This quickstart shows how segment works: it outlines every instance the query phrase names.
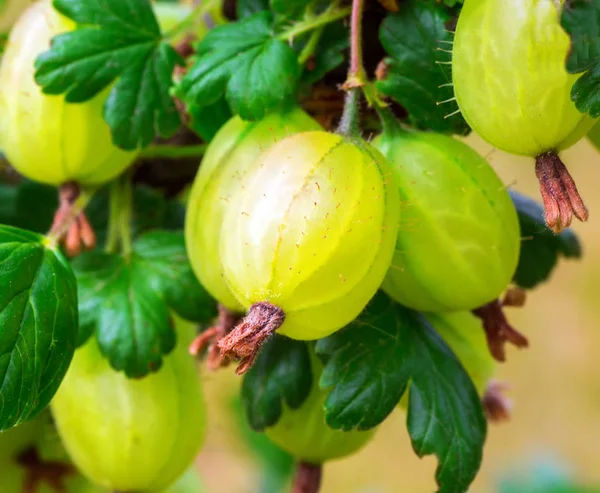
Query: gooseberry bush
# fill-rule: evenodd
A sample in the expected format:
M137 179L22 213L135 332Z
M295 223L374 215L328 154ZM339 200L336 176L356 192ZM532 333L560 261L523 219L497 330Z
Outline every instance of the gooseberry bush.
M404 413L415 454L439 459L435 477L440 493L466 493L481 466L488 424L508 419L511 407L494 375L498 364L507 361L507 344L527 348L530 340L510 324L505 307L523 307L527 293L549 279L560 258L581 258L581 244L569 228L574 217L585 222L590 213L559 153L586 136L600 148L600 7L599 0L207 0L185 3L142 0L1 0L2 57L0 68L0 367L0 467L3 493L76 492L199 492L203 488L192 466L211 425L201 381L210 371L236 371L244 417L254 435L294 461L293 493L316 493L320 487L323 463L359 452L391 413ZM471 131L508 153L531 157L540 183L541 203L512 190L464 139Z

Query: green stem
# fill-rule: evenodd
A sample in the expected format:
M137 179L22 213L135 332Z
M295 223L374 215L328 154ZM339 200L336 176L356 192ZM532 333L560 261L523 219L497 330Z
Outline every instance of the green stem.
M298 61L300 65L304 65L308 60L314 53L324 30L324 26L321 26L313 31L310 38L298 57Z
M366 84L366 76L363 65L362 50L362 18L364 7L364 0L353 0L351 15L350 38L350 63L347 80L343 87L347 91L342 118L337 131L340 134L350 138L360 138L359 120L360 114L359 108L361 91L360 88Z
M174 159L178 158L195 157L199 157L203 156L207 148L207 144L201 144L197 145L185 146L159 145L150 146L142 150L139 155L140 158L148 159L153 158L170 158Z
M133 194L132 173L127 173L123 176L120 194L121 199L119 204L120 208L118 212L119 216L121 247L123 257L127 259L130 257L132 249L131 229L133 202Z
M296 24L289 29L285 31L278 36L278 39L285 41L289 41L300 35L318 28L325 25L346 17L351 14L352 10L349 6L345 8L330 8L317 17L307 19Z
M362 35L362 25L364 6L364 0L353 0L351 19L350 53L350 65L348 77L348 82L352 85L349 87L354 87L362 85L366 82L366 74L364 69L362 44L363 40Z
M79 214L84 211L96 192L96 189L82 189L77 198L71 207L68 213L60 223L55 226L52 230L50 230L46 236L46 240L48 244L56 246L61 238L66 234Z
M110 253L115 253L117 250L119 239L119 230L120 200L120 181L117 179L110 184L109 195L109 227L108 234L105 245L105 252Z
M359 121L360 113L359 109L361 92L360 88L350 88L346 95L342 117L337 130L337 133L352 139L359 138L360 134Z

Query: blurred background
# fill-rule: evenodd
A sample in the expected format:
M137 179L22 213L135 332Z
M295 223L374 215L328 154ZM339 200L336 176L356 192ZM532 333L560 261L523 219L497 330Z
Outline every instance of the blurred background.
M470 489L470 493L549 493L566 478L577 484L588 485L584 492L600 492L600 281L600 194L597 188L600 183L600 154L585 139L562 155L591 212L588 224L574 223L573 227L582 241L584 254L581 261L561 261L550 281L530 294L525 308L506 308L510 321L529 338L531 348L524 350L508 349L507 362L498 366L497 379L511 383L508 395L514 404L511 422L489 426L488 440L480 474ZM432 457L420 460L413 453L407 433L404 414L398 410L381 426L377 436L358 455L325 465L322 493L433 493L436 489L434 478L436 460ZM214 373L205 373L206 394L210 396L209 438L197 462L209 493L270 493L259 489L261 469L238 431L238 421L231 404L239 390L240 380L229 369ZM508 155L493 149L476 136L470 136L466 141L489 160L506 184L539 200L533 160Z

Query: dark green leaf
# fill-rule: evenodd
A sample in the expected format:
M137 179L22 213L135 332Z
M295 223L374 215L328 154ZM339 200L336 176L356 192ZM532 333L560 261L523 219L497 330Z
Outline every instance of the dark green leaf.
M281 17L287 19L296 18L301 15L312 0L270 0L271 10L276 14Z
M254 365L245 376L242 386L242 399L247 418L250 425L255 431L260 431L277 423L281 415L284 401L291 409L296 409L303 403L310 393L313 377L311 369L309 351L305 342L297 341L281 336L274 336L269 342L264 345Z
M543 207L535 201L511 189L510 194L518 213L522 239L519 262L513 281L522 288L531 289L548 279L556 266L560 256L567 258L580 258L582 254L581 246L577 237L573 231L569 229L565 230L558 235L554 234L546 225Z
M346 430L371 428L382 422L396 406L409 383L408 429L416 453L421 457L428 454L435 454L439 460L436 476L440 493L464 493L474 478L480 466L486 433L486 422L480 400L475 387L455 355L422 315L396 304L380 291L357 320L335 334L317 343L317 352L326 363L319 385L324 389L331 389L325 404L327 423L334 428Z
M213 319L217 314L216 303L197 280L191 268L186 252L184 236L180 233L164 231L152 231L141 236L134 244L133 254L131 263L144 274L147 282L158 292L162 293L168 305L181 317L191 321L207 322Z
M27 180L22 180L18 186L6 185L0 185L0 222L13 226L41 233L47 232L52 224L54 213L58 205L57 192L56 188ZM145 186L141 185L134 189L134 209L132 221L133 236L158 228L173 230L182 230L184 225L185 207L179 202L173 199L168 200L158 191ZM99 247L103 245L107 234L109 211L109 200L108 187L104 187L96 193L86 209L86 214L92 225L96 234Z
M92 2L82 2L78 0L53 0L56 9L79 24L79 29L54 37L50 50L41 54L36 61L36 80L46 94L66 94L66 101L76 103L87 101L115 82L105 104L104 117L111 128L114 143L120 147L129 150L145 146L152 142L156 136L171 137L180 126L179 113L169 93L172 83L172 74L176 64L182 61L171 45L163 41L159 27L149 1L141 0L104 0Z
M261 466L262 478L260 486L256 491L263 493L283 493L284 489L289 483L290 478L295 468L295 459L268 439L265 434L254 430L249 426L239 394L236 394L232 404L232 408L239 433L243 440L250 450L253 459L257 460Z
M15 206L17 198L17 188L8 184L0 183L0 224L14 225L13 221L16 214Z
M159 369L164 355L168 354L175 346L175 334L166 304L147 282L143 270L127 263L122 257L101 252L90 252L77 257L72 264L76 274L79 291L79 308L82 327L94 326L100 349L115 370L124 371L128 377L139 378Z
M22 180L18 186L8 185L0 185L0 222L13 226L41 233L47 232L50 228L58 203L57 192L56 188L27 180Z
M347 431L352 429L367 430L379 425L396 407L406 389L410 376L410 369L407 364L405 343L399 339L400 326L404 324L410 325L413 321L400 310L396 310L385 296L377 295L359 317L352 323L334 335L318 341L316 345L316 353L326 362L320 381L320 387L331 390L326 400L326 420L331 427ZM416 329L421 328L417 322Z
M210 142L222 126L231 118L232 114L231 110L224 97L222 97L214 103L203 107L190 106L186 109L191 119L190 124L191 129L195 132L206 142Z
M181 234L162 231L154 231L141 236L134 244L131 258L127 261L119 256L97 251L83 254L73 260L73 267L78 280L80 323L87 337L95 330L101 350L116 370L123 371L130 377L142 377L160 368L163 357L171 351L175 344L175 335L168 309L189 320L205 322L213 318L216 313L215 303L201 286L193 275L185 251L184 239ZM85 342L85 336L80 338L80 343Z
M458 5L462 5L464 2L464 0L443 0L443 3L450 7L454 7Z
M241 19L242 18L247 17L259 12L269 10L270 5L268 0L238 0L236 3L237 16Z
M600 0L568 0L564 5L561 20L561 24L571 38L571 47L566 64L567 72L574 74L584 73L575 83L571 92L571 98L581 113L588 113L594 118L600 117L600 92L598 88L600 84Z
M296 95L300 69L295 52L283 41L272 36L272 15L268 12L260 12L238 22L217 27L210 31L196 46L197 56L195 62L175 90L176 95L190 107L202 108L215 103L224 95L233 112L248 120L256 120L261 118L267 113L287 103Z
M47 245L45 239L37 234L8 226L0 226L0 354L0 373L2 383L0 387L0 430L3 431L35 416L45 408L56 392L67 370L73 356L78 335L77 310L77 290L75 278L66 260L58 250Z
M349 40L348 30L340 21L326 26L320 39L312 62L306 66L302 78L302 82L309 84L313 84L321 79L327 73L336 68L344 62L344 51L348 48Z
M458 109L453 97L450 72L452 34L447 31L446 22L450 20L450 16L445 7L432 0L411 0L402 4L400 11L387 17L382 24L380 32L380 39L389 56L386 60L388 74L376 85L383 94L390 96L407 110L411 124L418 128L447 133L465 134L469 129L460 113L448 117Z

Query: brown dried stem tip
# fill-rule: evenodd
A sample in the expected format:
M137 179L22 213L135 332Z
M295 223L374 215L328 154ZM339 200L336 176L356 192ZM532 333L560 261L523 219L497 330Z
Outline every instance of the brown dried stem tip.
M68 182L61 186L58 193L59 199L59 206L55 214L53 223L50 232L60 232L59 241L63 245L68 256L73 257L78 255L84 250L92 250L96 245L96 238L95 233L83 210L72 217L73 207L80 194L80 188L78 184L74 182Z
M536 161L536 175L539 181L541 193L544 205L546 222L549 228L556 233L560 233L564 229L570 226L574 214L581 221L587 221L589 216L588 211L578 191L575 183L564 164L556 152L548 152L537 156Z
M218 342L218 346L221 352L221 358L228 360L240 358L241 360L236 370L236 374L241 375L250 369L261 347L275 332L283 323L285 319L285 314L281 308L266 302L260 302L251 306L246 316L236 327L233 331Z
M322 474L322 466L311 464L304 462L300 462L297 467L292 488L292 493L318 493L320 489Z
M199 334L189 347L190 354L196 356L208 348L207 361L207 368L212 371L225 367L229 364L230 360L222 358L218 345L219 341L229 334L242 319L242 315L231 311L220 303L218 306L218 319L216 325Z
M526 292L523 288L516 286L511 286L506 292L503 299L502 304L503 306L516 307L522 307L525 305L527 296Z
M482 320L489 348L492 355L497 361L502 362L506 361L505 348L505 344L509 342L520 348L524 348L530 346L527 338L517 331L508 323L499 300L494 301L474 310L472 313Z
M488 385L482 401L483 407L486 415L489 421L497 423L510 420L512 408L512 401L505 396L504 392L509 390L510 386L508 383L491 380Z
M19 454L16 458L16 463L26 471L22 489L23 493L37 493L41 484L46 483L51 489L57 493L67 493L66 478L76 472L75 468L69 463L57 461L44 461L39 455L36 447L30 447Z

